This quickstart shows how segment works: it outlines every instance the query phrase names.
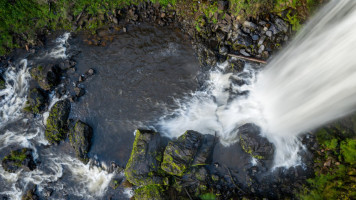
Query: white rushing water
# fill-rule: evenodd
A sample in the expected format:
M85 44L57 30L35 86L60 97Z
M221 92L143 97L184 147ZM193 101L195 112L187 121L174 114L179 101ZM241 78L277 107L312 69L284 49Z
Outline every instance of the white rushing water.
M21 199L22 195L26 192L28 185L32 184L37 185L37 191L40 193L47 188L64 192L69 195L75 196L82 199L100 199L105 193L114 173L108 173L106 169L98 166L92 165L91 161L87 164L83 164L81 161L66 154L59 155L48 148L37 150L40 146L49 145L44 135L44 125L49 112L45 112L42 116L37 117L31 121L32 126L28 126L29 120L25 118L22 110L26 103L30 77L28 60L24 59L7 68L4 74L6 81L6 89L0 91L0 96L3 96L0 101L0 150L15 146L18 148L24 147L32 149L35 161L41 161L44 165L40 163L36 169L28 172L23 170L13 173L6 172L0 162L0 183L2 187L0 190L0 195L5 195L12 199ZM54 59L66 59L67 39L68 41L70 34L66 33L57 39L55 48L50 51L49 56ZM49 110L59 99L54 94L50 94ZM61 99L66 98L65 94ZM56 199L54 196L49 198ZM10 129L6 128L8 124Z
M288 167L301 164L298 152L304 148L301 144L297 136L315 129L336 119L354 112L356 108L356 58L355 54L356 34L356 0L333 0L318 12L299 33L290 45L268 63L264 70L254 69L247 65L241 74L224 74L221 69L229 67L227 63L219 65L216 70L212 71L205 90L196 92L190 97L179 102L180 108L171 115L165 117L159 123L162 132L171 137L177 137L189 129L196 130L205 134L217 134L223 144L229 145L238 141L237 127L249 122L254 123L262 128L262 134L275 144L275 167ZM243 79L249 84L241 86L234 84L234 79ZM249 90L249 96L234 96L230 94Z

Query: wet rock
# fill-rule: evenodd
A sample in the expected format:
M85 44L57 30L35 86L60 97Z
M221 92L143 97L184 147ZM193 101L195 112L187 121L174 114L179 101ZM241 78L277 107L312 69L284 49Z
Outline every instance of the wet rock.
M48 65L42 66L44 65L40 65L36 67L31 69L30 72L32 78L37 81L38 85L44 90L49 90L53 89L53 87L59 84L60 80L61 72L60 68L56 65Z
M31 189L29 190L22 196L21 200L38 200L40 199L36 193L36 190L35 189Z
M136 189L134 195L134 199L141 200L145 199L160 200L167 200L164 190L161 186L157 185L149 185Z
M5 171L11 172L13 173L19 170L19 169L23 169L27 171L31 171L35 169L36 167L36 165L33 159L32 152L32 150L27 148L22 148L24 149L20 149L12 151L11 151L9 155L5 156L2 161L2 165Z
M272 37L272 31L268 30L267 32L266 30L266 34L268 37Z
M54 105L51 109L46 124L45 136L47 140L51 143L57 143L64 139L66 135L67 131L67 122L70 111L70 102L67 100L61 100L54 104Z
M69 130L69 134L68 135L71 146L75 149L76 155L77 157L85 163L89 160L87 154L89 151L91 143L92 133L93 132L91 127L83 122L79 120L76 121L76 122L72 124Z
M160 134L149 130L136 130L136 135L131 154L130 158L126 166L125 171L125 176L129 182L137 186L140 186L156 184L167 184L167 180L160 174L160 167L162 160L163 150L162 139L160 136Z
M90 68L86 73L87 76L91 76L94 75L95 72L94 69Z
M226 56L228 53L228 48L225 46L223 46L219 48L219 54L224 55L222 56Z
M6 83L4 79L0 73L0 90L1 90L6 88L5 84L6 86Z
M74 90L76 97L78 97L78 98L84 95L85 94L85 90L84 89L79 87L75 87Z
M255 35L252 36L252 38L255 42L256 41L259 39L259 36L255 34Z
M241 146L244 151L250 154L254 157L258 159L270 159L273 157L274 151L274 145L271 143L265 138L261 136L260 135L260 128L254 124L248 123L238 128L239 133L240 143Z
M241 34L239 34L236 41L234 42L241 46L247 46L245 47L252 45L253 43L253 41L249 35Z
M31 89L27 98L27 100L29 104L29 106L24 109L29 111L35 114L37 114L44 110L46 101L47 99L44 92L43 92L38 88L35 88Z
M43 191L43 196L48 198L49 197L52 195L53 191L53 190L49 188L45 188Z
M161 165L162 170L163 170L169 174L173 175L182 176L187 169L193 164L206 164L210 154L213 148L213 138L206 136L206 137L199 133L198 132L189 130L177 139L177 140L169 142L164 152L163 161Z
M80 82L84 82L85 80L85 79L84 75L81 75L78 80Z

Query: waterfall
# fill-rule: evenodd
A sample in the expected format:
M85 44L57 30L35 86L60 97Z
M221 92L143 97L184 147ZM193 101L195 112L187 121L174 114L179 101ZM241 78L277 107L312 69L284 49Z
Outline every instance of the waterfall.
M246 123L254 123L262 128L262 135L267 137L269 141L275 144L275 167L289 167L301 164L301 160L298 152L304 149L298 138L299 135L313 130L334 120L352 113L356 108L356 58L355 54L356 34L356 1L350 0L335 0L330 2L316 14L297 35L295 39L280 53L271 60L262 70L258 68L247 65L240 74L224 73L224 69L230 67L227 63L220 64L210 72L210 76L203 91L198 91L186 98L178 101L179 109L163 117L158 124L160 131L171 137L178 137L186 130L192 129L205 134L217 134L222 144L229 145L238 141L238 127ZM236 84L242 80L245 84ZM235 95L245 93L249 94L241 95Z

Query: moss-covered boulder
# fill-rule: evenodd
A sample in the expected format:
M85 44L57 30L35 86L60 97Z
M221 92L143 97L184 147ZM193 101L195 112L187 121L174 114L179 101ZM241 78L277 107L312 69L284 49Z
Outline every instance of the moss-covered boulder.
M88 159L87 154L90 148L92 135L92 129L90 126L79 120L76 121L76 122L72 124L69 130L69 134L68 135L71 146L75 149L76 153L76 156L85 163L89 160Z
M181 135L177 140L169 142L164 152L163 161L161 165L162 170L172 175L182 176L187 169L192 165L208 164L208 159L212 151L214 144L214 137L210 135L203 135L195 131L190 130Z
M0 90L7 88L6 87L6 83L3 77L2 76L1 74L0 76Z
M2 161L2 165L5 171L11 172L13 173L19 170L20 169L24 169L28 171L33 170L36 168L36 165L33 159L32 152L32 150L27 148L22 148L24 149L20 149L12 151L11 151L9 155L5 156Z
M38 85L43 89L46 90L50 90L55 86L59 84L60 80L61 72L60 68L56 65L49 64L51 65L40 65L31 69L30 72L32 78L37 81Z
M133 147L130 158L126 166L125 175L128 181L136 186L140 186L156 184L167 184L167 180L160 169L164 148L162 144L163 141L159 133L154 132L149 130L136 130L136 135Z
M54 105L51 109L46 124L45 136L47 140L51 143L57 143L64 139L66 135L67 131L67 122L70 111L70 102L67 100L61 100L54 104Z
M45 93L38 88L34 88L32 89L31 89L27 97L28 106L24 109L36 114L37 114L43 111L45 107L45 104L47 99Z
M163 186L155 185L148 185L137 189L136 191L135 189L134 198L136 200L164 200L169 199L164 196L164 188L161 187Z
M254 124L248 123L238 128L240 141L240 144L243 150L255 158L260 159L271 159L273 158L274 150L275 149L273 144L269 142L266 138L260 136L260 128Z

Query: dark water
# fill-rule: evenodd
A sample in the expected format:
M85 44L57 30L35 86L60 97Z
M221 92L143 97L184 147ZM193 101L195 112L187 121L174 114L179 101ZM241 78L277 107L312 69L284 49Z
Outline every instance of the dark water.
M105 47L90 46L82 41L83 37L79 37L72 42L81 53L75 57L78 69L76 74L71 76L75 79L90 68L96 69L97 74L82 84L87 93L76 103L72 104L72 117L79 118L91 125L94 131L94 138L90 153L91 157L96 156L103 161L115 161L124 166L129 158L134 138L134 130L151 124L167 111L175 108L174 99L179 98L197 88L196 76L199 68L198 62L190 45L188 38L176 29L158 27L143 24L139 26L129 28L128 32L114 35L114 40Z

